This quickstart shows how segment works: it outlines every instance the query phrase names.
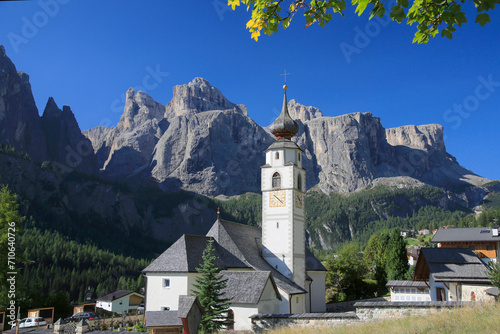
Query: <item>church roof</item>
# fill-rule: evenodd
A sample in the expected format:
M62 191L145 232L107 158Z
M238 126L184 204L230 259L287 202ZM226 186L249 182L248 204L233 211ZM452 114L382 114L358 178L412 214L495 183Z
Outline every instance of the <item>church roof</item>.
M269 279L279 300L281 297L274 282L270 271L253 271L222 271L221 273L226 280L227 278L227 287L223 290L224 298L231 298L231 303L254 304L259 302Z
M306 293L306 291L278 271L273 267L261 255L262 243L261 238L262 232L260 228L219 219L215 223L207 234L215 239L219 245L232 251L233 254L239 254L240 259L256 270L261 271L271 271L277 286L284 290L289 294L297 294ZM306 250L306 270L326 270L312 254Z
M285 139L281 138L283 139L279 139L269 146L265 152L268 152L269 150L278 149L297 149L301 151L303 151L297 144L289 139Z
M261 272L271 272L276 285L290 295L308 293L306 291L271 266L262 256L261 251L262 247L261 238L262 232L260 228L219 219L216 220L206 236L183 235L171 246L147 267L142 272L147 273L184 272L195 272L202 262L202 255L208 240L212 238L216 241L214 245L219 268L228 269L251 269ZM326 271L325 267L318 261L310 251L306 249L306 271Z
M142 271L146 273L151 272L197 272L196 268L200 266L202 262L202 255L210 236L183 235L153 262ZM217 257L217 265L221 268L248 268L248 266L227 250L216 243L214 243L215 252Z
M281 113L278 117L269 127L271 133L279 139L282 138L290 138L294 136L298 132L299 128L297 122L291 118L289 114L287 104L286 87L285 85L285 89L283 101L283 105Z

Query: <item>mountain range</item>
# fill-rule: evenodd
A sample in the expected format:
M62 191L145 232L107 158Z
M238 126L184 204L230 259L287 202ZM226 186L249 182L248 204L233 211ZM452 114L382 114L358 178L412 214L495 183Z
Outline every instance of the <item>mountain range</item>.
M275 139L268 129L253 121L244 105L231 102L205 79L196 77L192 82L174 87L172 100L165 106L145 93L131 88L127 91L124 111L116 127L96 127L82 132L70 106L59 107L53 98L49 98L41 117L35 104L27 73L19 72L0 45L0 142L28 155L28 160L3 153L0 162L0 183L6 183L25 199L24 212L40 213L41 207L57 215L61 221L100 221L129 235L134 229L163 241L175 240L181 232L201 233L212 224L216 214L205 204L186 219L186 210L192 210L194 198L225 198L250 192L260 193L260 166L264 165L264 152ZM446 196L466 208L473 208L480 204L491 190L483 186L491 181L461 166L446 150L442 126L438 124L404 126L385 129L380 119L369 113L354 113L328 118L317 108L303 105L293 99L287 102L290 114L299 124L299 133L293 138L304 151L304 167L307 171L307 189L325 194L338 193L347 195L379 185L396 189L413 189L426 185L444 189ZM168 198L170 209L161 208L160 198ZM177 196L180 191L189 195Z

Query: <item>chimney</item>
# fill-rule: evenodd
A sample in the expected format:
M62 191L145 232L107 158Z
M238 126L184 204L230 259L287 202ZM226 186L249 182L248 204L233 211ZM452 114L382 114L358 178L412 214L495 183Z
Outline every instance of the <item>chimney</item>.
M492 236L494 237L498 237L499 235L499 226L495 226L493 227L492 228Z

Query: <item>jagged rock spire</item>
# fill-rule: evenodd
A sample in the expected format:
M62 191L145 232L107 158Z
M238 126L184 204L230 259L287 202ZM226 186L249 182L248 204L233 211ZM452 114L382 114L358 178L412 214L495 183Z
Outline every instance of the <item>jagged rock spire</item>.
M297 133L299 129L297 122L291 118L288 111L287 102L287 97L286 92L287 86L286 83L283 87L284 91L283 105L281 113L278 117L270 126L271 133L279 139L289 139Z

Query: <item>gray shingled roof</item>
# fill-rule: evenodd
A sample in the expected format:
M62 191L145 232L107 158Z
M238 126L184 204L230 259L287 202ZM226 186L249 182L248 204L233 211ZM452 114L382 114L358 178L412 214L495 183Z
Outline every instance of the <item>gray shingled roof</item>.
M439 229L434 236L431 242L435 243L446 242L463 242L482 241L484 242L491 241L489 242L500 241L500 237L494 237L490 227L479 227L477 228L457 228Z
M277 286L282 289L290 295L307 293L308 292L286 277L274 268L262 257L261 252L262 247L261 240L262 233L260 228L218 219L207 234L215 239L220 246L229 250L252 268L259 271L271 271Z
M460 248L421 248L421 256L426 262L435 281L458 282L471 282L483 284L491 284L487 274L487 267L471 250Z
M267 153L269 150L278 149L297 149L301 151L303 151L296 143L290 140L286 139L280 139L276 141L267 148L265 152Z
M197 272L196 268L200 266L202 262L202 255L207 243L210 238L206 236L187 235L183 235L163 253L147 267L142 271L146 273L151 272ZM227 250L216 243L214 243L215 252L217 257L217 265L221 268L248 268L248 266Z
M178 316L181 318L186 318L189 312L193 306L193 304L197 303L200 310L202 309L200 304L196 296L182 295L180 297L179 295Z
M99 301L113 301L117 299L121 298L130 294L134 293L134 291L121 290L117 290L117 291L111 293L97 299Z
M261 297L268 280L271 280L271 284L272 284L278 299L281 299L279 292L272 278L270 271L222 271L221 273L224 279L227 279L227 287L223 290L224 298L231 298L231 303L254 304L258 303Z
M386 287L409 287L424 288L428 287L425 281L418 281L398 280L391 280L387 282Z
M176 326L182 326L182 320L178 315L178 311L145 311L146 319L146 327L155 327Z
M306 248L306 252L305 256L306 264L306 270L309 271L324 271L326 272L327 270L319 260L311 253L307 247Z
M489 288L485 290L485 294L486 293L493 296L499 296L500 294L500 289L497 287L491 287L493 288Z

